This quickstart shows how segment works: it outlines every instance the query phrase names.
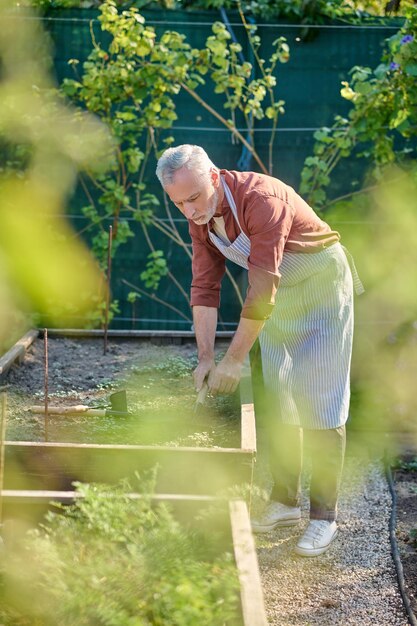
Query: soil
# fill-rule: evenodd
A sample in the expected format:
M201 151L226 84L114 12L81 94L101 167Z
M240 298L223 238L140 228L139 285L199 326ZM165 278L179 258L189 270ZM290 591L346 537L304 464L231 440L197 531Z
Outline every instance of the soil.
M407 594L410 599L412 609L415 615L417 615L417 456L406 455L401 461L403 466L408 468L407 470L401 469L396 469L393 474L395 485L397 503L396 514L396 534L401 560L403 566L405 583Z
M103 354L103 341L98 339L48 338L48 393L49 405L62 407L84 405L94 408L111 409L110 397L113 392L126 390L129 415L125 417L56 416L50 415L48 421L48 441L125 444L156 444L235 447L240 447L240 407L238 395L206 399L205 405L194 413L196 395L192 380L192 372L197 362L195 344L171 345L159 345L132 340L109 342L106 355ZM45 420L43 415L33 414L28 408L33 405L44 405L44 346L42 340L38 340L30 348L21 367L13 366L8 376L8 415L6 440L41 441L45 439ZM217 352L225 349L220 343Z

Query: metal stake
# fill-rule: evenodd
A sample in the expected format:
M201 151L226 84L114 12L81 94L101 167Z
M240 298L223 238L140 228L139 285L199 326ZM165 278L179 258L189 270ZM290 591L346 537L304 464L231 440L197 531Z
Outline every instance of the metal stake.
M48 332L46 328L44 330L44 402L45 412L44 433L46 443L48 440L49 414L48 413L49 391L48 387L49 379L49 374L48 351Z
M108 250L107 265L107 280L106 307L105 311L104 334L104 356L107 352L108 330L109 307L110 305L110 292L111 270L111 261L112 239L112 225L109 228Z

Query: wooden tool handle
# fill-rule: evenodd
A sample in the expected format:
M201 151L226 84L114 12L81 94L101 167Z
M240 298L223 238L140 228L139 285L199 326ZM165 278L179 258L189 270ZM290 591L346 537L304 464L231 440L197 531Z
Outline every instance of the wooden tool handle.
M198 393L196 401L196 405L203 404L205 403L206 398L208 391L208 386L207 382L204 382L199 392Z
M103 409L92 409L85 405L78 405L66 407L59 407L50 405L52 406L48 406L48 413L52 415L77 415L82 414L90 416L104 417L106 415L106 411ZM45 414L45 405L35 405L28 408L33 413L41 414Z

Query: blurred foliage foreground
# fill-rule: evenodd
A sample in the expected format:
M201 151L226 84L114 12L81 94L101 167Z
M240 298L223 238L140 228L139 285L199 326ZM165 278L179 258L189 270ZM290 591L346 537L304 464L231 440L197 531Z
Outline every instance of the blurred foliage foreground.
M406 431L413 435L417 444L417 396L415 392L415 374L417 366L417 311L416 300L417 266L414 260L417 243L417 168L408 172L395 168L385 172L385 181L360 199L356 198L340 203L335 214L336 219L351 221L349 236L344 238L344 242L358 260L358 270L365 287L365 293L356 300L356 327L352 369L353 397L351 412L356 426L381 432Z
M218 549L221 538L220 526L209 532L184 528L164 504L153 504L149 495L134 500L128 495L133 491L128 483L112 489L103 486L78 484L75 504L66 507L64 512L49 512L44 525L19 536L7 541L7 527L5 546L0 557L0 622L5 626L70 626L76 625L115 626L215 626L236 624L239 584L232 554ZM149 479L139 481L139 489L149 493Z
M24 174L17 168L1 166L0 182L0 350L13 342L12 334L28 325L27 314L37 310L50 325L60 325L65 319L65 312L76 310L81 313L90 310L94 300L103 299L105 290L101 273L96 262L80 240L76 239L67 221L63 218L67 196L72 192L80 169L99 161L102 167L112 150L112 142L106 128L90 114L73 110L56 92L50 76L50 49L38 21L11 13L6 0L0 7L1 30L0 36L0 148L11 155L24 154Z

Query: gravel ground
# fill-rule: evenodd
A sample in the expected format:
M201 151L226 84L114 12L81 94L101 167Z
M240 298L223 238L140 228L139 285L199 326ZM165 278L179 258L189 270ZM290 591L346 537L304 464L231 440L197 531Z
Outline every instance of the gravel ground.
M296 556L293 552L297 540L307 523L305 508L302 526L277 530L257 538L258 555L269 623L281 626L293 625L394 626L407 626L408 622L405 615L390 551L388 527L391 505L391 499L380 462L348 457L346 465L339 508L339 534L332 547L326 554L311 560Z

